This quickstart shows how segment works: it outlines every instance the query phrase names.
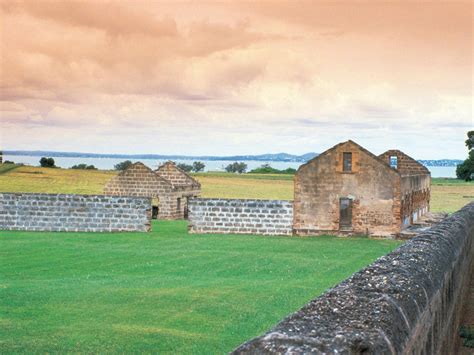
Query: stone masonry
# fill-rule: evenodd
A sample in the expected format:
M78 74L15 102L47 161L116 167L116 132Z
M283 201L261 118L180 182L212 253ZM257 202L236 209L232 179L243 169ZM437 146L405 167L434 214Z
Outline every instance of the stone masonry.
M271 235L292 235L293 206L292 201L280 200L255 200L233 199L200 199L191 199L189 203L189 217L190 223L189 230L193 233L223 233Z
M397 171L401 176L400 192L401 196L401 209L400 213L402 220L402 229L416 221L429 210L431 183L431 178L429 170L424 166L409 156L398 150L390 150L378 156L381 160L390 163L390 158L396 157L397 161Z
M132 164L127 170L123 171L109 181L104 188L104 194L108 195L125 196L138 196L149 197L154 200L158 200L158 205L154 207L158 208L158 219L181 219L186 217L187 211L187 202L189 198L199 196L200 192L200 184L196 180L180 169L172 162L168 162L161 166L158 170L154 171L140 162Z
M430 190L431 179L429 171L416 161L400 151L391 150L378 157L351 140L339 144L321 154L300 167L295 175L294 186L294 234L299 235L342 234L355 234L391 237L399 235L401 231L415 221L429 210Z
M137 197L126 197L95 195L40 194L34 193L0 193L0 230L56 231L75 232L81 231L90 232L149 231L151 223L151 202L149 198Z
M155 170L155 173L160 176L171 184L174 191L173 198L173 202L176 202L176 207L179 212L178 219L186 218L188 218L188 205L189 199L200 196L201 190L201 184L186 172L178 167L174 162L168 161Z
M290 315L265 334L249 341L236 349L232 354L442 354L459 354L459 339L458 332L463 306L468 298L470 271L474 265L474 201L435 226L407 242L389 254L381 258L310 302L298 311Z

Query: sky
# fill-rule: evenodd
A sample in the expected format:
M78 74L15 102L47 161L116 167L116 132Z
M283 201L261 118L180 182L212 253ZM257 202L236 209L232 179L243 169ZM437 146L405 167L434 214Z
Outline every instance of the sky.
M43 150L105 153L215 155L321 152L342 141L352 139L378 155L388 149L400 149L418 159L465 158L468 152L464 144L467 131L474 129L473 108L473 2L418 1L364 2L355 0L334 2L266 1L183 2L137 1L0 1L0 86L0 148L6 150Z

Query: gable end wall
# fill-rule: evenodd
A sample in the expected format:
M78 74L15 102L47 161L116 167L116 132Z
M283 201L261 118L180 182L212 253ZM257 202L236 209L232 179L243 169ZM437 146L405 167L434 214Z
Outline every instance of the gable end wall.
M295 192L294 205L294 233L298 235L325 234L363 234L385 236L400 234L401 218L400 214L401 206L401 180L399 174L381 161L375 156L352 141L348 141L328 150L301 167L295 176L294 185ZM347 197L353 199L352 230L341 231L339 225L339 202L341 197ZM340 171L342 152L353 152L354 173L347 173Z

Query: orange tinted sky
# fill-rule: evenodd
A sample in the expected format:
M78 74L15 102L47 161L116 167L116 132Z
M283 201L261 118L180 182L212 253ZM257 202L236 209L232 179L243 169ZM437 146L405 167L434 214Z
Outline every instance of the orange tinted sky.
M378 154L389 148L400 148L416 158L464 158L467 152L463 143L466 131L474 127L472 114L473 96L473 6L471 2L425 2L403 1L382 4L378 2L226 2L222 3L137 1L133 2L99 2L1 1L1 114L0 141L2 149L29 149L117 153L210 154L247 154L285 151L291 153L319 152L343 140L351 138Z

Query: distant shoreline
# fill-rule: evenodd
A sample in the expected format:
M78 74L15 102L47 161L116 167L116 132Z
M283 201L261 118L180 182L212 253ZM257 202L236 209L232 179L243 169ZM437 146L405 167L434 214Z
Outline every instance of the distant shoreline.
M143 154L108 154L92 153L70 152L34 151L4 150L2 154L16 156L43 156L54 157L77 158L113 159L146 159L169 160L196 160L219 161L242 161L283 162L299 162L304 163L320 154L312 152L301 155L294 155L286 153L251 155L219 156L199 156L177 155ZM426 166L449 167L455 167L463 161L456 159L438 159L436 160L419 160L417 161Z
M108 154L92 153L70 152L38 151L3 150L3 154L7 155L28 156L41 156L58 157L81 158L110 158L139 159L178 160L207 160L211 161L218 160L233 161L237 160L270 161L295 162L306 162L319 154L317 153L308 153L301 155L295 155L284 153L271 154L251 155L219 156L199 156L177 155L145 154Z

